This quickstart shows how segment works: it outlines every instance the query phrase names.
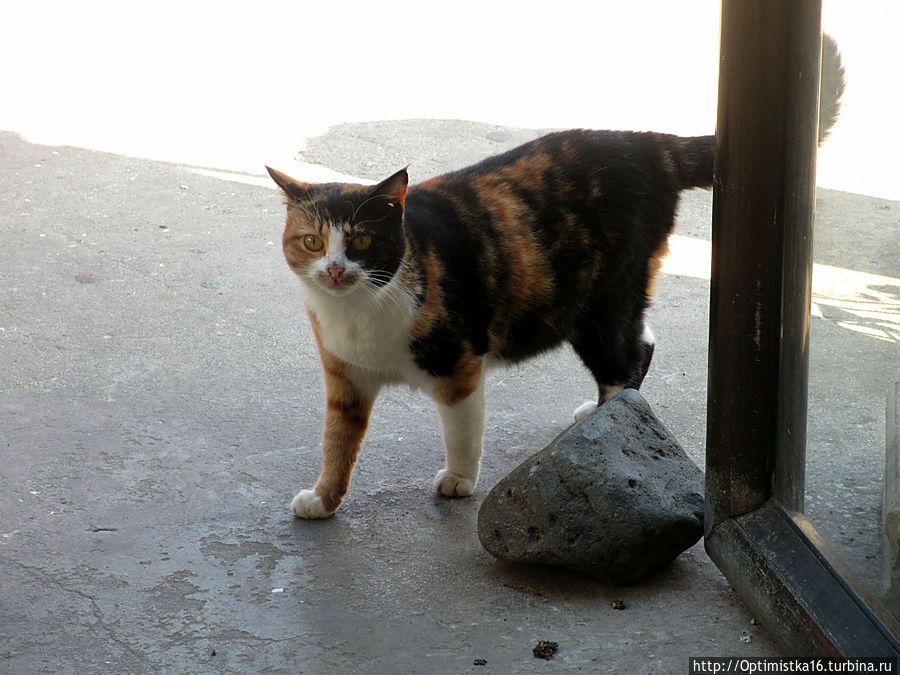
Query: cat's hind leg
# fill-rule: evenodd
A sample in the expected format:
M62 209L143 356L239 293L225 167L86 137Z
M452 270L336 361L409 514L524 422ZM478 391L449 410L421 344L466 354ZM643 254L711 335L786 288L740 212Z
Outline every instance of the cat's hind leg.
M442 426L446 452L446 466L435 476L434 487L437 492L447 497L468 496L473 493L479 475L485 419L484 375L479 358L477 372L472 372L461 381L448 380L435 387L433 397L436 402Z
M655 337L648 324L644 321L642 324L642 332L637 344L636 357L633 363L633 369L630 387L635 389L639 389L649 369L655 349Z
M605 402L625 389L624 385L611 385L605 384L599 386L598 401L587 401L577 407L573 413L573 417L576 422L582 419Z
M639 389L648 371L655 348L655 337L647 324L641 318L639 324L635 325L625 334L614 334L611 339L602 340L598 337L591 339L582 332L572 343L574 348L594 376L598 387L598 402L588 401L576 408L573 414L575 421L579 421L605 402L626 388ZM601 331L594 335L603 335Z

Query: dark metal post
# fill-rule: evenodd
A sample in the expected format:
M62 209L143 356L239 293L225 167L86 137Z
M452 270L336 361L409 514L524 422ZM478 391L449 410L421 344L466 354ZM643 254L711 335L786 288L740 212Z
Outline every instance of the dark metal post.
M711 312L709 369L707 499L710 528L723 518L747 512L763 504L773 493L786 507L802 511L805 460L809 307L811 283L811 238L814 201L818 87L821 41L819 0L790 0L755 2L727 0L723 3L717 143L717 163L713 205Z

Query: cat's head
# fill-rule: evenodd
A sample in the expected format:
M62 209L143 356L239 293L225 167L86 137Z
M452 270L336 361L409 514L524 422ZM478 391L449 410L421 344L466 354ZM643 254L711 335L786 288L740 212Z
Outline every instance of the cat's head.
M372 186L338 183L317 184L298 181L266 166L270 175L283 192L288 210L283 238L283 251L288 265L311 288L339 295L366 287L377 288L390 282L399 267L405 252L402 216L408 181L407 170L403 169L377 185Z

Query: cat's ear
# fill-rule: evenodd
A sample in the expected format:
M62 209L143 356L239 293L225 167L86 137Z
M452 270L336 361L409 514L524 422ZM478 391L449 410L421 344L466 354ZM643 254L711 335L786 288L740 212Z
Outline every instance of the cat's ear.
M310 198L308 194L310 184L298 181L281 172L266 166L267 171L271 177L280 188L286 197L295 201L304 201Z
M407 168L405 167L380 183L374 186L370 194L374 197L380 196L386 198L391 203L403 207L408 186L408 177Z

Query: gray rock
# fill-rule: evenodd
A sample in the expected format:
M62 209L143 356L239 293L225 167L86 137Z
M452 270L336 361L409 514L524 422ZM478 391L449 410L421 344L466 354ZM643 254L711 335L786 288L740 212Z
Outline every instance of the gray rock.
M556 565L586 572L604 581L628 585L664 566L699 540L703 533L703 474L659 421L638 391L625 390L558 436L551 444L521 464L494 487L479 510L478 533L482 545L495 556L508 562Z

